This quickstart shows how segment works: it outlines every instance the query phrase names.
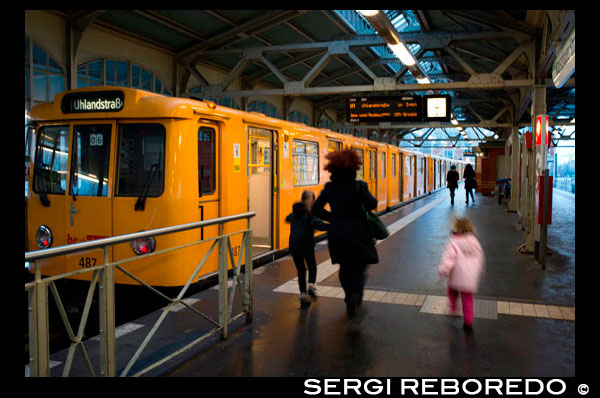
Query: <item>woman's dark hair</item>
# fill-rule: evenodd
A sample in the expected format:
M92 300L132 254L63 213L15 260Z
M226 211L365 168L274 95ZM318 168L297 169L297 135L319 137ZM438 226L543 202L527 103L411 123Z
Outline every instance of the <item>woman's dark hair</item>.
M473 168L471 164L469 162L465 167L465 171L471 169L469 170L473 170Z
M359 170L363 162L355 151L351 149L344 149L346 150L330 152L325 155L325 158L330 162L323 168L332 174L331 179L344 178L356 178L356 171Z
M456 166L455 165L451 165L451 169L454 170L456 169Z

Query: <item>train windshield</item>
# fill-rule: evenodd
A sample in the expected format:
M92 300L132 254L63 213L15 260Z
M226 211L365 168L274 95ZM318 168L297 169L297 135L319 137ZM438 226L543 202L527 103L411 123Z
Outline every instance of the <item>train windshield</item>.
M157 197L162 194L164 185L164 164L166 132L165 127L160 124L121 124L119 128L119 141L118 170L116 196L144 196Z
M33 180L33 191L41 195L50 194L64 194L66 190L66 182L68 161L69 125L65 126L44 126L39 131L37 143L35 151L35 160Z
M71 172L70 194L74 196L92 196L105 197L107 193L110 149L111 124L102 125L74 125L74 131L73 150Z

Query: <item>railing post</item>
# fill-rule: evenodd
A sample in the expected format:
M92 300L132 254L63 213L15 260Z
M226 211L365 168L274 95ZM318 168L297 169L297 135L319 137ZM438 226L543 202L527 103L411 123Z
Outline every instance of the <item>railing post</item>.
M116 374L116 355L115 332L115 312L114 289L114 271L113 267L109 262L109 247L105 245L104 252L104 268L102 272L102 277L100 281L100 301L99 305L100 323L100 337L101 375L107 377L114 377Z
M252 248L252 231L248 230L246 233L245 249L245 285L244 306L244 310L246 313L246 324L252 323L253 319L253 271Z
M30 363L30 373L32 377L47 377L50 375L49 368L49 331L48 308L48 292L46 282L41 279L41 261L35 261L34 265L35 269L35 285L32 303L32 316L30 316Z
M220 235L219 239L218 254L219 279L218 277L219 285L219 322L222 326L222 338L225 339L228 337L228 328L230 315L228 309L229 308L228 301L228 284L227 238L223 236L223 225L221 223L218 230Z

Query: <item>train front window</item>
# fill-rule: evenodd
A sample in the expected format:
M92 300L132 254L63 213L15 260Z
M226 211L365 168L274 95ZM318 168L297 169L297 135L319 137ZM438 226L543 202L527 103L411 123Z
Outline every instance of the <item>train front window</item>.
M164 167L166 132L165 127L160 124L120 124L119 129L119 151L118 155L116 196L132 197L142 195L156 198L162 194L164 187Z
M110 148L111 124L105 124L101 125L74 125L73 155L72 159L71 172L70 195L79 196L94 196L105 197L107 194Z
M68 158L69 126L46 126L39 129L38 140L35 151L35 159L33 179L33 192L41 194L64 194L66 190L66 181Z

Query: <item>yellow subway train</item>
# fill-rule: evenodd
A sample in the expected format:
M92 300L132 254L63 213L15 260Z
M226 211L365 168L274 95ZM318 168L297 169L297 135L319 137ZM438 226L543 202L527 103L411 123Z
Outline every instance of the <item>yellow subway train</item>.
M53 102L36 106L30 112L34 135L31 164L27 177L31 188L26 198L27 216L27 250L31 251L253 211L257 214L250 222L253 233L253 252L255 259L287 248L290 225L283 221L305 189L318 193L330 178L324 169L326 152L352 147L364 161L359 174L378 201L377 211L382 212L445 186L445 175L451 164L455 164L462 176L462 162L410 151L394 146L265 116L261 113L240 111L217 105L209 101L168 97L140 90L109 86L70 90L56 95ZM111 261L138 255L140 259L123 265L132 273L153 286L172 287L184 285L202 258L211 242L145 258L145 254L218 235L217 225L115 246L109 251ZM54 275L102 264L104 260L103 250L99 249L42 260L42 275ZM216 250L199 275L199 279L218 270ZM224 232L228 233L247 228L247 220L226 223ZM120 272L115 272L115 283L127 285L138 283ZM231 238L237 262L241 238ZM90 273L76 274L73 279L89 280Z

